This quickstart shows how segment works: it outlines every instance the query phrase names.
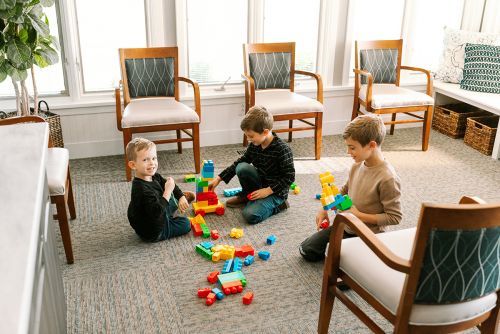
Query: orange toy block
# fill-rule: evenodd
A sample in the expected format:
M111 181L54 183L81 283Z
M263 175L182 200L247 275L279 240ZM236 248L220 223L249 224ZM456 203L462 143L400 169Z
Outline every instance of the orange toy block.
M251 292L247 292L243 297L242 299L243 303L243 304L248 305L252 303L253 298L254 294Z

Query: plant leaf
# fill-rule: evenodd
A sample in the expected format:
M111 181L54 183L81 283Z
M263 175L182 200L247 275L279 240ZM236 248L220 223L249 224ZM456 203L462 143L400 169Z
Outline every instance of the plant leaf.
M21 41L21 42L26 43L28 39L28 33L26 29L21 29L18 34Z
M13 40L7 43L7 58L15 65L13 66L19 67L26 64L31 62L31 52L30 48L19 40Z
M52 45L55 49L56 50L60 52L61 48L60 49L60 44L58 39L57 36L51 35L50 37Z
M16 3L16 0L0 0L0 10L6 10L10 9L14 7Z
M45 7L50 7L54 4L55 0L40 0L41 5Z
M28 18L29 18L34 29L42 36L47 36L51 33L50 32L49 26L38 17L34 15L30 14L28 14Z
M19 81L26 80L28 74L26 70L20 70L14 67L10 64L6 64L7 74L15 81Z
M37 52L35 52L33 56L34 56L35 64L41 68L47 67L49 65L45 59Z
M39 4L37 4L33 6L29 12L29 14L31 14L37 17L39 17L41 16L43 12L43 7Z
M58 63L59 59L59 56L57 52L53 49L47 46L45 46L45 47L39 50L37 50L37 53L45 60L48 65L52 65Z

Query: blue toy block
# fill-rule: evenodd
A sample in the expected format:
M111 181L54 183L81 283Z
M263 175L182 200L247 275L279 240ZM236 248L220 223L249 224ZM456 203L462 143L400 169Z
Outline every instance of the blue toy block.
M208 242L205 242L201 243L201 246L204 247L204 248L209 250L214 246L212 242L206 241Z
M229 259L225 261L223 268L221 272L222 274L226 274L231 272L233 270L231 270L233 266L233 259Z
M266 251L259 251L258 254L259 258L261 258L261 259L266 261L268 260L270 256L270 252Z
M269 235L267 238L266 242L268 245L272 245L274 244L276 240L276 236L274 235Z
M227 282L240 281L244 280L246 278L245 277L241 271L234 271L236 272L232 272L224 274L220 274L217 276L219 284L221 284L221 285Z
M223 192L224 196L227 197L232 197L238 195L240 192L241 194L242 188L240 187L236 188L225 189Z
M244 265L247 266L251 265L254 261L254 256L250 255L249 255L245 258L244 263Z
M321 197L321 193L319 193L315 195L315 198L319 200Z
M231 271L241 271L243 264L242 260L239 258L234 258L233 263L233 267Z
M217 300L220 300L224 298L224 294L222 292L219 288L213 288L212 291L216 296Z

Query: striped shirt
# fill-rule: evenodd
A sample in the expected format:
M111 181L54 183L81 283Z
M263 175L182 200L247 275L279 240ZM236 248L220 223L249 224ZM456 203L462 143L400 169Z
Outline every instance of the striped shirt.
M230 166L220 173L219 176L225 183L229 183L236 173L236 167L239 163L244 162L251 164L256 168L262 181L263 188L270 187L274 194L284 199L288 198L289 189L290 185L295 181L295 172L292 152L289 146L273 132L273 139L269 146L264 149L260 146L257 146L250 143L244 154Z

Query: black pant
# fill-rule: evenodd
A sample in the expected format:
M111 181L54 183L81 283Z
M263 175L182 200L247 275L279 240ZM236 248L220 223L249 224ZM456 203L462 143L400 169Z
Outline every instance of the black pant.
M333 229L333 225L332 225L315 233L302 242L299 248L300 253L306 261L314 262L322 260L325 258L325 253L327 245L330 239L330 233ZM357 235L348 233L344 231L343 239L355 237Z

